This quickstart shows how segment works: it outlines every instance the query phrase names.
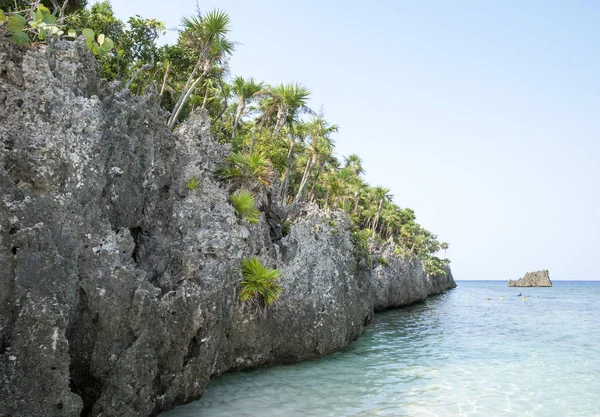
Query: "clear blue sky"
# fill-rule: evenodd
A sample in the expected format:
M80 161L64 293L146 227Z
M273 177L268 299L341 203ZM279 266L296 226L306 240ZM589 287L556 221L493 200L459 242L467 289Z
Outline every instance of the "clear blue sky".
M232 19L231 39L240 43L231 61L231 73L275 83L297 81L312 89L311 108L324 110L327 118L342 128L336 138L338 155L358 154L363 158L369 183L391 187L395 203L415 209L418 221L448 243L455 279L516 279L529 270L549 269L552 279L600 279L600 1L391 1L361 2L357 1L211 0L199 2L203 11L221 7ZM112 5L121 20L135 14L163 19L169 27L176 28L182 16L194 13L195 0L113 0ZM175 39L174 31L166 39Z

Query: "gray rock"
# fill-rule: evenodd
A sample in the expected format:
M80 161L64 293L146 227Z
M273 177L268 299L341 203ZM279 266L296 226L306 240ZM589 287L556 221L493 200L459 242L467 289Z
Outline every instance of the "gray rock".
M117 93L97 75L96 62L82 42L59 42L53 50L41 45L25 49L15 46L0 32L0 416L151 416L176 405L200 398L212 375L236 369L301 360L339 350L361 334L376 309L403 306L455 286L451 273L438 277L427 276L419 259L398 259L389 245L376 249L389 259L388 266L365 267L356 255L346 214L305 206L285 237L272 229L277 206L255 226L237 220L226 189L215 177L215 170L230 150L212 139L206 115L196 113L173 134L165 126L166 115L153 96L132 96L125 92ZM239 302L240 260L255 256L283 272L281 301L272 308L260 312ZM198 177L198 189L190 190L185 186L191 177Z
M550 279L548 270L544 270L540 271L532 272L527 272L524 277L518 280L508 280L508 287L552 287L552 283Z

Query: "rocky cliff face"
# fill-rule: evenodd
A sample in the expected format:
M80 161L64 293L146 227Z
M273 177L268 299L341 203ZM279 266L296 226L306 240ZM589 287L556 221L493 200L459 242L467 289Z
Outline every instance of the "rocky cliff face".
M551 287L552 283L550 279L548 270L544 270L540 271L532 272L527 272L524 277L518 280L509 280L508 285L510 287Z
M38 45L27 50L17 48L0 35L0 416L147 416L200 397L211 376L228 370L281 362L292 362L338 350L359 336L377 309L406 305L455 286L450 270L446 276L428 277L419 259L397 259L391 247L380 247L376 256L386 256L389 264L367 267L357 259L346 215L307 207L283 239L272 241L267 220L253 226L241 225L228 201L228 193L215 177L215 169L229 150L212 139L206 119L198 114L172 134L165 127L166 116L153 99L118 92L97 76L95 62L81 43L58 43L53 50ZM240 259L258 255L268 266L281 268L283 293L279 304L265 312L253 311L239 301L236 293L241 279ZM184 184L193 176L199 179L199 188L189 191Z

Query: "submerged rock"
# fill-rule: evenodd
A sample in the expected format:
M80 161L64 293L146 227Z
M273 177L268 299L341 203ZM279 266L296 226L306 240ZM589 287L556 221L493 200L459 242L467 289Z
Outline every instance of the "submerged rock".
M228 192L215 177L215 169L230 150L212 138L206 116L197 113L173 134L165 127L166 115L153 97L117 92L97 75L95 59L81 42L57 42L53 50L41 45L26 49L15 46L0 32L0 416L151 416L176 405L200 398L212 375L235 369L301 360L339 350L361 334L376 309L403 306L455 286L451 272L435 277L426 274L421 260L410 257L399 259L390 247L377 248L375 256L386 256L387 265L366 266L356 254L347 215L307 205L283 238L263 216L258 225L241 224L228 200ZM257 256L268 266L281 269L283 293L279 302L268 311L257 311L239 302L240 260ZM192 176L198 179L198 187L192 191L185 186Z
M541 270L543 271L530 272L526 273L524 277L518 280L508 280L508 287L551 287L552 283L550 279L548 270Z

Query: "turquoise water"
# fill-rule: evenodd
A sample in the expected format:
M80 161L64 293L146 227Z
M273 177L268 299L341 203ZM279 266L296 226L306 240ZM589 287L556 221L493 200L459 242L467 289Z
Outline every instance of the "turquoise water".
M363 336L343 351L316 360L289 366L281 366L222 375L212 381L203 399L161 415L162 417L321 416L529 416L543 417L600 416L600 282L555 282L554 288L507 288L505 282L467 282L458 282L459 288L420 304L379 314ZM527 301L516 295L519 291L528 297Z

